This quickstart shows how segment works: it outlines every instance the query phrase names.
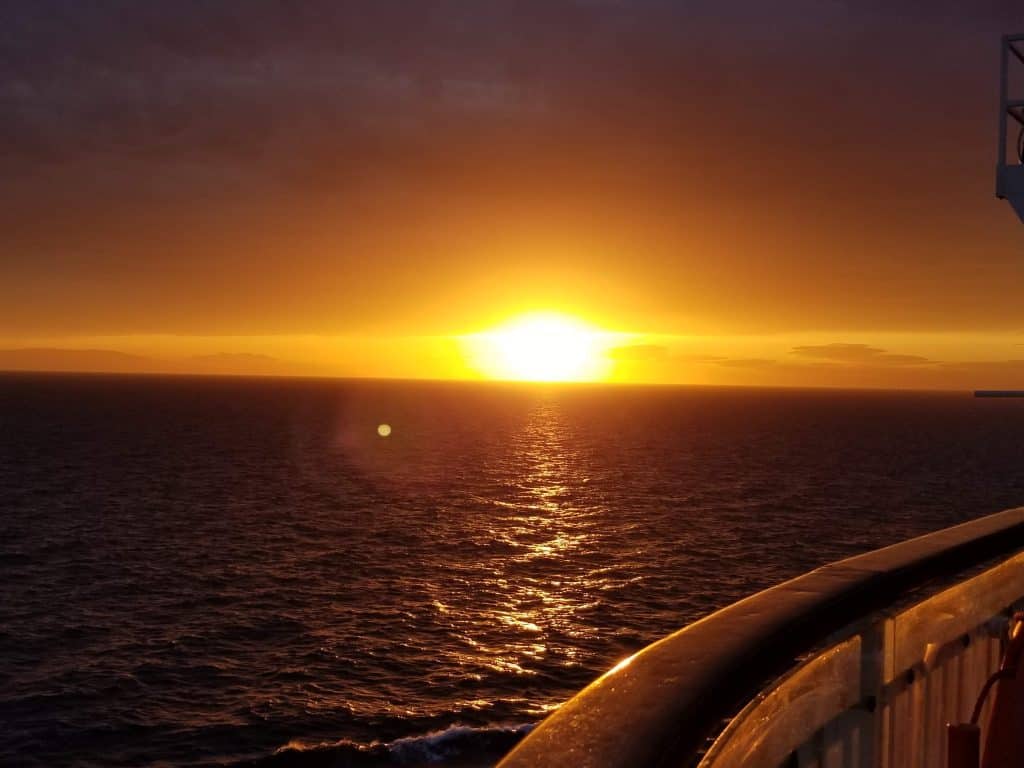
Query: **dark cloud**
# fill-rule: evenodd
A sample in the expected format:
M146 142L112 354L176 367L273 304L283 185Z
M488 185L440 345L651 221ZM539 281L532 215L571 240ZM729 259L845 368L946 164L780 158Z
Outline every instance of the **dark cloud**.
M0 102L4 110L2 150L7 160L64 163L82 156L141 153L151 161L219 161L279 173L300 152L327 152L336 140L386 143L391 157L398 141L409 153L438 130L462 126L496 136L510 116L519 127L544 114L544 129L552 129L551 112L607 139L650 137L652 133L692 135L701 122L728 120L755 111L759 144L771 140L775 147L827 139L836 161L844 154L868 121L882 118L855 102L904 85L892 63L907 54L908 46L863 46L888 40L890 26L956 24L969 40L973 26L1014 16L1011 3L901 5L902 24L894 25L882 5L798 1L779 4L698 2L681 5L662 2L603 3L544 0L485 3L451 1L426 4L264 0L157 3L104 0L89 3L27 0L0 6ZM781 100L790 107L814 108L830 119L818 138L794 133L795 116L786 110L760 108ZM800 76L806 56L818 56L833 80ZM932 57L930 83L951 69L943 57ZM726 87L734 93L730 101L711 97ZM847 67L853 57L868 66ZM744 137L744 121L734 127Z
M800 357L833 362L863 365L897 366L908 365L928 365L936 362L922 356L890 353L885 350L858 343L832 343L823 345L806 345L794 347L790 352Z
M972 327L1018 312L1014 296L990 300L1015 267L1019 244L1003 242L988 255L1003 271L979 273L962 257L989 228L990 187L996 34L1024 22L1018 2L832 2L523 0L412 2L404 0L177 0L0 0L0 325L12 332L346 332L376 314L405 329L456 305L467 277L495 271L480 264L510 240L527 242L516 254L519 285L536 286L553 244L573 243L583 255L562 257L553 296L576 295L581 274L601 273L646 300L628 308L637 327L679 305L741 333L763 317L778 318L775 330L892 326L933 328L970 313ZM934 297L969 271L966 288L940 304ZM503 273L492 280L509 293L517 291ZM608 248L600 264L586 251ZM603 295L579 302L604 308Z

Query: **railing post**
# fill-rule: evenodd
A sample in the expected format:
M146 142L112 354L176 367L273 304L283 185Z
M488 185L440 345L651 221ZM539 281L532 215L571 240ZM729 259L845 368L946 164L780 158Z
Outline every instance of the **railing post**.
M888 699L887 691L888 685L895 675L895 622L886 616L875 622L866 629L862 635L861 691L863 700L871 715L866 721L860 760L860 768L894 768L892 762L891 703Z

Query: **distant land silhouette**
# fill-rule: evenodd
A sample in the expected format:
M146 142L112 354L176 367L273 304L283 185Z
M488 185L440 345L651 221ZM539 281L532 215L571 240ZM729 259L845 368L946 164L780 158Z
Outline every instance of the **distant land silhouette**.
M793 347L788 354L772 358L750 358L678 354L664 344L641 344L616 347L608 354L616 361L660 366L670 379L674 370L682 377L689 371L765 371L762 386L804 387L809 380L843 388L939 389L973 392L980 390L1019 390L1024 384L1024 359L947 361L906 354L899 354L865 344L837 343ZM288 360L260 353L226 352L172 356L137 354L109 349L81 349L50 347L0 349L0 372L38 372L325 377L352 377L350 370L299 359ZM728 386L743 382L725 377L710 383Z
M24 348L0 350L0 371L42 372L127 373L177 373L267 375L294 375L302 372L291 364L267 355L243 353L219 353L169 359L152 357L104 349Z

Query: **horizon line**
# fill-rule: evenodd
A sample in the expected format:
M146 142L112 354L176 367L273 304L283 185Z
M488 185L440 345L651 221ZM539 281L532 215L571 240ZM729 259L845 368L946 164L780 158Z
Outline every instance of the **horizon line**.
M812 385L711 384L676 382L667 382L576 380L554 381L521 380L517 379L364 376L350 375L270 374L225 372L155 371L124 371L56 369L0 369L0 376L63 376L147 378L240 379L300 381L375 382L395 384L452 384L513 385L525 388L578 387L743 390L779 391L888 392L941 394L967 394L977 398L979 392L1008 391L960 388L884 387L872 386L854 387L824 384Z

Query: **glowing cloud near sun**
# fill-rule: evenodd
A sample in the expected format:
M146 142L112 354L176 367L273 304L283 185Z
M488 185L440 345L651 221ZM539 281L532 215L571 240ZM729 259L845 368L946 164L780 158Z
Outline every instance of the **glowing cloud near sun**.
M490 379L548 382L571 381L596 381L606 377L611 364L606 352L609 346L608 335L576 318L555 313L534 313L519 317L496 329L466 337L471 363Z

